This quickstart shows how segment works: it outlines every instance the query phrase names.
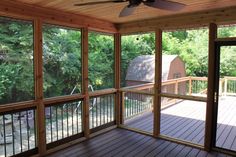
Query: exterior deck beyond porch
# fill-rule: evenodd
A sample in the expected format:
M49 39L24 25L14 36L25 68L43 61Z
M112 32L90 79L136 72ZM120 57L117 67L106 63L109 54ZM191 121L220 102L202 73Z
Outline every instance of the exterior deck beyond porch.
M161 134L172 137L198 144L203 145L204 141L205 127L205 123L206 103L202 102L198 102L190 101L185 100L185 101L180 102L161 110ZM227 149L236 150L236 120L235 116L236 110L236 105L233 103L236 101L236 97L232 97L226 96L228 97L220 97L219 104L218 115L216 147L222 147ZM153 113L150 111L125 121L125 125L129 127L149 132L153 132Z

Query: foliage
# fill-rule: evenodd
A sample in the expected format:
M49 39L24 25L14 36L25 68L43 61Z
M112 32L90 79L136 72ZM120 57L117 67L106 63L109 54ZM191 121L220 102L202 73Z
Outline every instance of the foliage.
M49 97L67 95L71 94L75 86L77 86L77 90L72 93L80 92L81 84L81 71L82 67L81 60L81 35L80 30L75 30L64 28L57 27L49 25L44 25L43 30L43 59L44 67L43 65L44 82L43 86L44 92L44 97Z
M89 84L93 85L94 90L98 90L108 88L113 88L114 86L114 40L112 36L108 35L99 34L94 32L90 32L89 35Z
M31 23L27 22L22 22L7 20L4 18L0 18L0 77L0 104L33 99L34 95L33 59L33 28Z
M155 53L155 37L154 33L146 33L148 34L131 35L122 37L122 44L121 65L121 86L125 86L125 78L130 61L134 59L136 57L140 55L151 55Z
M0 18L0 104L29 100L34 99L34 80L33 27L32 23L28 22L13 20L5 18ZM80 30L66 28L49 25L44 25L43 30L43 83L44 97L49 97L67 95L72 93L77 93L81 92L82 73L81 42L81 34ZM186 70L188 76L208 76L208 29L200 29L198 30L188 30L169 32L163 32L163 54L174 54L179 55L181 59L185 62ZM113 36L91 32L89 32L89 83L97 90L114 87L114 41ZM140 34L136 35L122 36L121 76L122 86L125 86L125 77L130 61L139 55L154 54L155 50L155 37L154 33L149 33L145 34ZM220 74L223 76L236 76L236 47L224 47L221 52L221 63ZM218 33L220 37L235 36L236 32L236 27L220 28ZM76 87L75 91L72 90Z
M164 54L175 54L179 56L184 61L186 69L186 72L188 76L207 76L208 56L208 30L206 29L201 29L197 30L194 30L178 31L178 34L180 34L180 37L176 36L177 32L165 32L163 36L163 50Z

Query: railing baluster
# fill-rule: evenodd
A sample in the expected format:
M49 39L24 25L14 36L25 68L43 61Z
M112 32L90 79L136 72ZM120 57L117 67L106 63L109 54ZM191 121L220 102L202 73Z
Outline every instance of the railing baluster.
M62 133L62 138L64 138L64 125L63 127L64 123L64 118L62 117L64 117L63 113L64 115L63 110L63 105L61 105L61 119L62 123L61 121L62 125L61 123Z
M138 106L137 110L138 108L137 113L141 112L140 111L141 105L142 100L141 102L141 94L137 94L137 96L140 101L138 102Z
M91 122L93 123L89 125L92 125L92 128L94 128L94 117L93 106L93 99L94 98L90 99L90 104L89 104L91 109L90 112L90 116L91 114L90 120L92 118ZM91 103L92 102L92 105ZM92 101L91 101L91 100L92 100Z
M52 122L52 107L51 106L49 107L50 111L50 118L49 116L50 120L50 124L51 136L51 142L53 142L53 135ZM46 109L47 109L47 108L46 107Z
M110 107L109 105L110 111L109 110L110 113L110 123L112 120L112 108L113 104L112 100L112 96L111 95L109 96L110 100Z
M66 112L67 110L66 115L67 120L66 118L67 122L67 127L66 125L67 133L67 138L69 135L69 123L68 116L69 108L68 110L69 104L67 104Z
M37 139L36 132L37 134L36 130L36 126L35 128L36 125L35 123L36 121L35 110L33 110L34 124L34 136L35 148L37 145Z
M22 153L22 132L21 119L21 112L19 112L19 120L20 134L20 149Z
M109 114L108 103L108 98L110 97L106 96L106 123L108 123Z
M135 104L134 102L135 106L134 104L135 108L135 114L139 113L138 112L138 101L139 103L138 99L139 101L138 94L135 94Z
M55 112L56 124L56 131L57 141L58 139L58 106L55 106L56 114Z
M133 93L131 93L132 97L131 102L131 116L134 115L134 107L135 107L133 102L135 101L135 94Z
M12 142L13 146L12 149L13 147L12 151L14 156L15 154L15 142L14 138L15 140L14 131L14 122L13 115L11 112L11 127L12 131L11 129L12 133L12 140L13 144Z
M102 105L101 107L102 104L102 98L100 98L100 102L99 106L101 106L99 107L100 113L99 117L100 115L100 120L99 118L100 122L100 125L102 125L102 117L101 113L102 115L101 111Z
M76 133L79 133L79 114L81 110L80 108L82 107L82 102L78 101L80 102L76 102L75 111L74 109L76 116ZM79 106L77 105L80 104Z
M72 103L71 108L70 112L71 110L72 119L72 136L74 133L74 113L73 115L74 111L74 105L77 103Z
M107 123L105 121L105 96L103 96L103 124Z
M27 128L27 135L28 147L28 151L30 149L29 136L29 123L28 119L29 120L28 114L29 114L27 109L26 113L27 112L26 116Z
M127 93L124 92L121 94L125 95L123 97L124 101L122 102L124 102L123 107L124 105L124 111L125 113L124 118L128 117L127 114L127 105L128 101L127 103L128 99L126 99L127 97Z
M80 133L82 130L82 120L83 114L82 110L84 106L83 105L83 101L81 101L80 110L81 111L80 114L81 112L80 117Z
M132 96L133 96L131 92L130 94L130 98L129 109L130 113L129 111L129 116L132 116Z
M4 144L4 151L5 157L7 156L6 143L6 131L5 126L6 128L5 124L6 126L5 121L5 115L3 115L3 130Z
M96 108L95 107L96 110L96 128L98 125L98 106L97 97L93 98L95 99L96 103L95 102Z

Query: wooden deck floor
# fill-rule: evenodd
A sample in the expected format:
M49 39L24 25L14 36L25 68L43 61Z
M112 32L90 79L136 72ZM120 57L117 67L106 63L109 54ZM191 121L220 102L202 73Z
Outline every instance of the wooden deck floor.
M154 156L183 157L211 157L218 156L216 157L227 156L225 155L214 152L210 153L197 149L163 140L158 139L122 129L115 129L109 132L68 148L59 152L52 154L51 157L103 157L133 157L141 157L145 156L150 157ZM205 124L205 118L206 104L201 102L183 101L161 111L161 134L162 134L181 139L200 144L203 144L204 140ZM220 102L218 118L217 135L217 146L233 150L236 150L236 119L235 115L236 111L236 97L229 97L225 98L221 98ZM125 124L133 128L137 128L143 130L152 132L153 128L153 112L148 112L139 116L126 121Z
M186 146L178 144L163 140L158 139L122 129L115 129L111 131L102 135L100 135L89 140L60 151L49 156L52 157L145 157L143 156L152 157L156 156L163 157L165 156L170 157L216 157L214 156L221 157L226 157L226 155L217 153L216 152L208 153L204 151Z
M161 134L180 139L188 141L199 144L203 144L204 142L205 123L206 103L202 102L187 101L183 101L161 111ZM222 97L220 100L218 112L218 118L216 146L228 149L235 150L236 152L236 116L235 118L236 112L236 97ZM125 124L130 127L135 128L146 131L151 132L153 131L153 112L149 112L139 116L126 121Z

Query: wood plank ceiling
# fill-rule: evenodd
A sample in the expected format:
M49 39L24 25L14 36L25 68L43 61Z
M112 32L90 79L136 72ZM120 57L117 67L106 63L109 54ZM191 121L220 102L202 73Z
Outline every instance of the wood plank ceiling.
M48 8L61 11L77 14L84 15L108 21L114 23L124 23L143 20L158 18L166 16L172 16L172 15L188 13L200 11L206 11L212 9L226 8L227 7L236 6L236 0L169 0L171 1L183 3L187 5L183 10L176 12L157 9L152 8L142 5L138 6L136 10L133 15L126 17L121 17L123 18L118 17L120 12L129 2L119 3L114 3L104 4L85 6L74 6L74 4L89 2L100 1L104 0L32 0L12 0L16 1L37 6Z

